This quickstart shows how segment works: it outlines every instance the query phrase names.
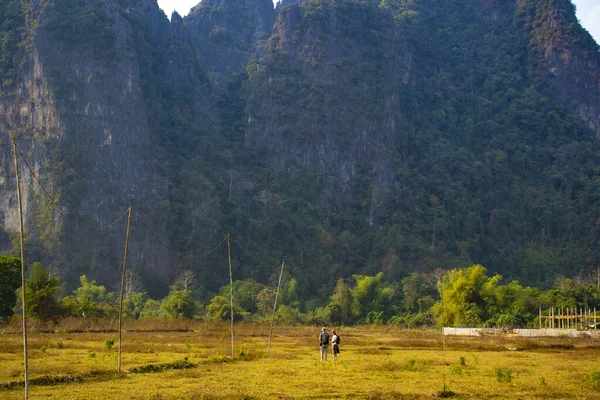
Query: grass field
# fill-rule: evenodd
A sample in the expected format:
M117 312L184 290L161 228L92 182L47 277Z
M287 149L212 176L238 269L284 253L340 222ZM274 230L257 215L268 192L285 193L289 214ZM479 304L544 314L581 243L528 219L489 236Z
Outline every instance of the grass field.
M443 397L466 399L600 399L600 368L600 343L591 339L486 337L470 338L447 337L444 351L439 333L431 331L413 331L382 327L366 327L338 328L342 342L339 361L319 362L318 341L319 327L275 327L271 353L267 355L268 325L236 324L235 360L231 360L231 342L228 325L154 321L153 326L129 325L123 335L123 373L117 374L117 340L111 348L110 341L117 336L116 332L96 332L88 326L85 332L73 333L66 329L51 334L32 330L29 335L30 399L363 399L425 399ZM14 327L0 328L0 399L23 399L22 337ZM142 332L156 326L183 331ZM110 329L111 321L94 325Z

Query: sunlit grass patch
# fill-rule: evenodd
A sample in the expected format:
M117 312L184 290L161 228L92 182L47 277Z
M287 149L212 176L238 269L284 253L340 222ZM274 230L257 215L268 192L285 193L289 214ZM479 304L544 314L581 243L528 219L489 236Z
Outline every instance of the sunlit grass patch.
M368 400L406 400L411 399L400 392L394 391L385 391L377 390L370 393L367 393L365 399Z
M600 366L596 359L600 343L593 344L589 339L534 339L531 344L525 339L483 338L446 338L450 345L443 351L439 334L424 332L408 332L398 329L362 327L340 329L343 339L339 361L320 362L317 335L321 327L276 327L270 353L267 353L268 328L253 324L237 325L233 360L228 325L197 323L193 332L123 332L123 370L135 373L117 375L117 342L108 351L104 347L105 340L116 335L104 332L31 334L30 378L65 376L64 381L31 386L31 398L74 399L98 399L121 398L124 392L130 399L193 399L197 398L230 399L252 398L259 399L430 399L445 396L468 399L529 399L574 398L573 393L580 393L579 398L599 399L592 375ZM22 382L22 348L19 334L0 335L0 382ZM0 389L0 399L23 399L22 388ZM512 382L498 382L496 368L511 369ZM170 368L186 358L192 367L184 369ZM555 348L562 343L574 345L568 350ZM15 349L14 353L2 352L2 347ZM508 347L522 347L523 351L510 351ZM77 376L79 381L67 380ZM46 345L45 353L39 349Z
M418 371L425 371L431 368L434 361L430 360L416 360L410 359L412 360L408 360L405 366L405 370L413 372Z
M239 359L246 361L250 361L266 357L267 353L265 349L259 350L254 346L245 348L242 346L237 355Z
M366 348L359 348L354 350L355 352L359 354L372 355L390 355L393 353L392 352L391 348L387 347L378 347L376 348L368 347Z
M371 369L375 371L385 371L390 372L399 371L404 367L398 362L394 361L390 359L387 359L377 364L366 366L364 367L370 369Z
M590 380L592 388L597 391L600 391L600 369L596 369L598 370L593 370L590 374L589 380Z

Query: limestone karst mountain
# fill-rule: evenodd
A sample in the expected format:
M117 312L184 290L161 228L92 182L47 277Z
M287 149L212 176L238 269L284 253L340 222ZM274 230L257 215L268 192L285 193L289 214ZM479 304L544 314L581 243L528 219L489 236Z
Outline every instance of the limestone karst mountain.
M305 298L324 296L339 278L382 271L394 281L412 271L427 271L478 262L510 278L543 285L558 274L574 274L597 267L600 235L600 54L598 45L579 25L569 0L383 0L313 0L283 2L274 10L269 0L205 0L184 17L174 14L170 22L153 0L6 0L0 11L0 112L3 133L0 139L0 245L11 252L18 225L12 156L7 131L18 132L18 145L49 197L23 163L28 259L54 267L70 286L84 273L108 286L117 282L124 237L122 214L132 203L134 214L130 264L140 271L150 292L163 293L175 272L194 269L206 291L214 290L227 280L226 253L212 250L231 231L235 276L268 282L284 259Z

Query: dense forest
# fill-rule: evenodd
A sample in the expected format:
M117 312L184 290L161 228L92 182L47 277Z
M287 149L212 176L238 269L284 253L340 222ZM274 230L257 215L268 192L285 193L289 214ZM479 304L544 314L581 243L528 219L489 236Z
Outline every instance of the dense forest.
M213 321L274 321L280 324L344 325L363 324L387 324L413 328L441 326L511 328L535 328L541 325L540 317L562 313L574 315L586 313L588 320L597 317L590 312L600 306L600 281L562 278L549 290L521 286L518 281L504 283L501 275L488 276L486 268L480 265L473 265L467 268L434 271L430 274L411 273L399 281L389 281L382 272L374 276L354 275L350 281L339 279L324 305L315 304L304 312L299 309L305 302L298 294L296 278L286 279L278 286L262 285L251 278L235 281L213 293L204 293L194 272L188 269L177 276L167 296L161 299L152 299L146 291L138 273L134 270L127 271L124 289L123 316L128 319L153 318L180 318ZM28 313L43 323L56 323L66 317L89 318L92 322L102 318L117 318L120 304L119 296L84 275L80 276L80 285L69 294L60 280L38 262L30 266L30 277L27 281L25 299ZM7 321L21 306L11 307L21 296L20 281L20 260L14 257L0 256L0 273L4 279L0 294L3 306L0 310L0 321Z
M60 313L109 313L118 283L126 219L116 220L132 204L132 266L141 285L132 316L183 315L217 318L228 310L223 286L229 281L227 251L223 239L230 232L233 273L240 299L239 318L265 313L257 298L270 299L281 262L287 265L281 313L289 312L293 321L355 323L419 320L430 325L438 317L439 283L451 291L467 273L476 298L486 299L446 317L458 324L531 325L541 303L596 304L597 288L588 282L600 263L600 148L595 127L600 126L600 48L578 22L569 0L484 1L450 0L310 0L282 3L274 10L257 1L201 2L189 16L166 18L153 0L55 0L47 2L8 0L0 11L0 116L17 110L17 118L5 118L7 127L19 131L18 142L40 182L29 176L26 200L26 260L39 275L46 265L66 296L56 300ZM18 255L14 201L5 202L0 216L5 230L0 237L6 254ZM5 183L13 173L9 148L0 153ZM180 288L182 275L193 276L194 289ZM2 190L13 198L14 187L7 183ZM174 312L169 303L187 304ZM85 292L91 308L81 304ZM511 284L500 285L500 274Z

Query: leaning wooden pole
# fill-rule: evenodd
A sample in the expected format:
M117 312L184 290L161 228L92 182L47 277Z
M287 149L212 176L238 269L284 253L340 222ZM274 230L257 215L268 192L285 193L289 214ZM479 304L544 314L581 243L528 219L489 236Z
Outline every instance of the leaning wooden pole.
M128 251L129 243L132 208L131 204L128 211L128 219L126 237L124 255L122 271L122 278L120 291L119 314L119 321L118 326L119 334L118 357L118 372L120 373L122 364L121 360L122 348L122 327L123 305L124 288L125 284L126 274L126 267Z
M228 259L229 263L230 283L230 304L231 326L231 355L234 359L234 320L233 297L233 284L232 273L231 252L230 233L228 233Z
M274 316L276 311L278 296L282 279L284 268L284 264L286 263L282 263L281 269L279 277L277 289L274 304L271 321L269 336L268 345L268 353L270 353L271 341L274 324Z
M17 159L17 152L16 135L12 137L13 141L14 161L15 166L17 193L19 209L20 228L20 232L19 236L20 240L21 274L22 282L21 288L22 312L23 338L24 354L24 367L25 389L25 399L29 399L29 385L28 362L28 352L27 329L26 296L25 273L24 250L24 229L22 203L22 198L20 184L19 171Z

